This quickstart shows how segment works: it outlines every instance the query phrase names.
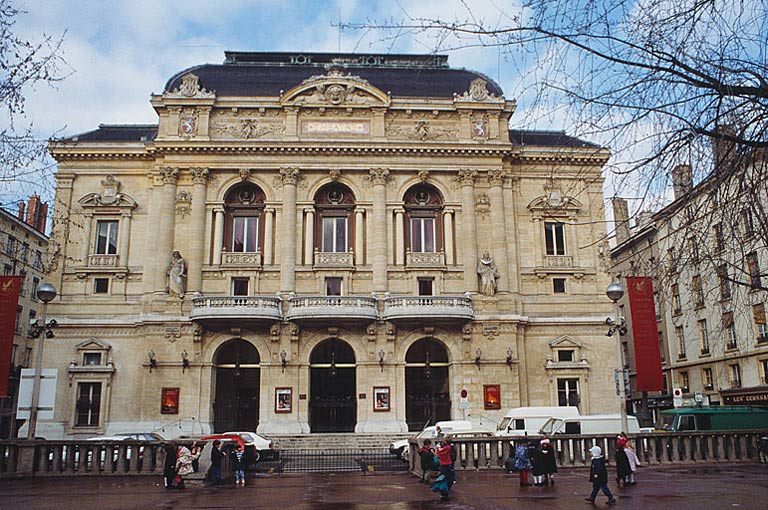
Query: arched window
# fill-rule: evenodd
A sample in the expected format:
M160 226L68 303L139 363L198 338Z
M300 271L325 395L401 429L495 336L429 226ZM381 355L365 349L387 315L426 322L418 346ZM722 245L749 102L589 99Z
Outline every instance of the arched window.
M419 184L409 189L405 194L404 202L406 217L406 247L408 251L416 253L433 253L442 251L443 239L442 224L440 220L440 214L443 208L443 200L441 195L434 187L427 184Z
M318 251L326 253L347 253L353 245L354 225L350 218L355 205L355 198L350 189L340 183L331 183L319 189L314 198L316 214L315 231L315 247Z
M256 186L250 183L243 183L235 186L226 194L225 201L226 216L225 223L225 247L227 252L236 253L249 253L260 252L263 241L263 223L262 219L264 208L264 193Z

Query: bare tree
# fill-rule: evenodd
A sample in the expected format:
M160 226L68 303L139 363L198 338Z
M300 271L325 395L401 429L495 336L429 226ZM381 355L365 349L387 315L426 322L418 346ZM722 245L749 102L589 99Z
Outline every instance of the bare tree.
M28 41L16 32L16 21L25 13L13 5L12 0L0 0L0 202L14 198L25 187L30 191L51 190L52 163L47 156L47 141L38 136L26 115L26 96L33 87L41 84L54 85L65 77L62 72L65 62L61 54L62 37L56 38L43 34L38 41Z
M768 2L764 0L609 0L582 2L547 0L524 0L519 12L503 12L491 21L479 18L466 1L464 19L417 18L408 16L398 21L347 24L343 27L378 32L383 39L414 37L429 41L437 52L470 47L496 48L504 53L507 61L525 70L520 93L530 103L523 115L539 115L535 118L523 117L525 124L555 113L566 117L578 135L597 139L614 151L607 178L614 194L636 198L634 211L657 209L670 202L670 171L682 162L691 166L697 199L687 206L686 220L674 226L675 236L698 243L701 257L713 267L729 266L728 277L733 284L766 289L768 272L765 256L768 240L768 165ZM725 231L726 250L712 248L715 224ZM677 255L676 264L692 264L694 259ZM751 255L756 252L760 263L750 265Z

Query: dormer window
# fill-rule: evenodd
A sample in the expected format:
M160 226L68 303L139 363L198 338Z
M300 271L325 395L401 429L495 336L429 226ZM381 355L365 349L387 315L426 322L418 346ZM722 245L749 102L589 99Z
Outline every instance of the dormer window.
M102 353L96 352L85 352L83 355L83 366L98 366L102 365Z
M574 350L570 349L557 349L557 362L572 362L575 360L574 355Z

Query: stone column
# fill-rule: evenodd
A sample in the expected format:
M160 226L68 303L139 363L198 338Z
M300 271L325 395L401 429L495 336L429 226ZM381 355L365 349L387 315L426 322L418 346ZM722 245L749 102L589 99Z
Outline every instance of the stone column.
M213 256L213 266L219 266L222 262L222 254L224 234L224 209L219 207L214 209L214 217Z
M307 265L313 265L314 261L313 259L314 255L314 233L315 229L314 220L314 209L310 208L304 209L305 215L305 237L304 264Z
M453 209L446 209L443 214L444 234L444 245L446 266L454 265L454 244L453 219L452 217L454 212Z
M120 226L120 240L118 261L120 266L127 267L128 265L128 254L130 237L131 219L131 212L123 212L121 217Z
M466 169L460 169L458 172L458 180L461 186L462 198L462 225L464 277L466 291L471 292L476 292L478 287L478 277L476 272L477 258L476 220L475 215L474 181L477 174L476 170Z
M402 266L405 264L404 257L404 209L395 209L395 260L394 262L396 266Z
M84 220L84 238L82 246L82 265L86 267L89 263L89 258L90 252L94 244L92 236L93 236L93 225L94 221L92 212L86 212Z
M372 255L373 277L373 291L383 293L387 291L387 250L388 246L387 235L386 192L386 186L389 174L389 170L385 168L376 168L369 171L370 177L373 184L373 216L372 221L373 251Z
M297 198L297 184L300 173L299 168L280 168L280 177L283 187L283 224L281 230L281 251L280 286L280 291L288 293L295 291L296 240L297 218L296 202Z
M355 259L354 263L359 266L364 264L365 259L364 248L365 227L364 224L364 208L358 206L355 210Z
M191 210L191 235L188 241L188 276L187 293L202 293L202 270L204 251L205 224L206 214L206 194L209 172L208 168L190 168L193 181L193 186Z
M157 262L154 283L154 291L164 293L166 288L166 271L169 265L174 247L175 213L176 185L179 172L178 168L168 167L162 167L159 171L162 182L160 206L158 213L159 224L158 229L158 236L155 253ZM188 257L188 253L182 253L183 257Z
M264 239L265 237L263 253L264 254L263 265L271 265L273 262L273 226L275 210L274 208L265 208L265 232Z
M488 177L490 188L491 212L492 231L494 234L491 239L492 255L498 269L499 277L497 280L497 290L500 292L509 292L509 266L507 262L506 228L505 211L502 188L504 177L504 171L500 168L489 170Z

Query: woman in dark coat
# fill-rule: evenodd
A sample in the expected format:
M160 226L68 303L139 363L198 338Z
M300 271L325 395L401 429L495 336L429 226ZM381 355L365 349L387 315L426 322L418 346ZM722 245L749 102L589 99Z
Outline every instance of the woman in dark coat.
M543 439L541 442L541 455L542 473L544 476L543 485L554 485L554 480L553 476L557 471L557 466L554 448L548 439Z
M615 457L616 463L616 481L618 486L621 487L622 483L627 481L631 475L632 472L629 460L623 446L617 445Z
M177 459L176 450L176 446L174 443L170 443L165 446L165 455L163 475L164 477L164 485L166 489L170 489L174 488L173 481L176 475L176 463Z

